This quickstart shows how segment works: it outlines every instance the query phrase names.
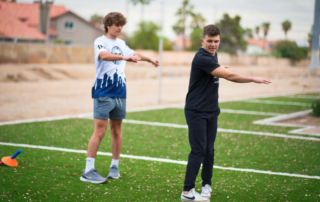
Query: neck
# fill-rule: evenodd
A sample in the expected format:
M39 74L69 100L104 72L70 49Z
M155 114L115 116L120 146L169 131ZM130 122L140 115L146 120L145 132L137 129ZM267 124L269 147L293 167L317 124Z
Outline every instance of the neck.
M109 31L105 36L110 39L114 39L114 40L118 37L116 35L112 35Z
M208 52L204 47L202 47L206 52L213 56L214 56L216 52L212 53Z

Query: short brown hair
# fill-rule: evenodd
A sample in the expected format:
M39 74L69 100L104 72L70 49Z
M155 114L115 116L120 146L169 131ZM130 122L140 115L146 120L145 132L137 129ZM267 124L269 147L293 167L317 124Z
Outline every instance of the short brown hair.
M126 18L120 13L116 12L112 12L108 14L104 17L103 21L105 33L109 32L108 31L108 26L112 26L114 24L124 26L127 22Z
M206 35L211 36L215 36L220 35L220 28L218 26L211 24L206 26L205 26L203 30L203 36L202 34L203 39L204 39Z

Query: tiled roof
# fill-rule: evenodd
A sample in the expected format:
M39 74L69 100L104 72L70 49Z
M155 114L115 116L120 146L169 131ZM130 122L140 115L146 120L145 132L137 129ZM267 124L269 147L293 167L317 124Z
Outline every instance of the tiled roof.
M43 40L47 39L45 35L39 32L37 28L30 27L25 23L24 23L19 20L18 20L12 15L6 11L1 10L0 13L0 20L1 18L0 25L0 35L3 36L15 38L34 39Z
M174 40L171 42L176 45L179 49L179 50L183 50L183 37L181 36L179 36ZM191 42L189 38L187 37L185 37L185 47L186 49L190 47L191 46Z
M41 39L45 39L45 35L44 35L38 31L39 15L39 4L35 3L31 4L22 3L4 2L1 1L0 4L0 34L4 36L13 37L26 38ZM59 16L69 11L63 6L51 5L50 12L50 18L54 18ZM52 28L50 28L50 35L56 35L56 31Z
M248 40L248 44L250 45L254 45L259 47L269 52L271 51L273 46L276 42L274 41L270 41L262 39L258 39L250 38Z

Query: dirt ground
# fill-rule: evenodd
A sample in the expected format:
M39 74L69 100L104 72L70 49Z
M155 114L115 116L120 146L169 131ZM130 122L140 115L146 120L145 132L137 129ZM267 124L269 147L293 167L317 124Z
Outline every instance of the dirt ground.
M40 118L87 113L92 113L93 105L93 101L91 98L91 89L95 75L95 68L94 64L5 64L0 66L0 122L18 120ZM286 93L295 93L320 92L320 71L310 74L306 67L257 66L256 66L236 66L228 68L232 71L250 76L261 76L271 78L272 84L267 85L250 83L248 84L242 84L234 83L221 79L219 93L220 99L241 98L269 95L278 95ZM158 100L158 70L147 63L133 64L129 63L126 68L127 86L127 105L128 109L153 106L159 105ZM183 104L185 99L189 80L190 66L165 66L162 70L161 101L160 105L173 104Z

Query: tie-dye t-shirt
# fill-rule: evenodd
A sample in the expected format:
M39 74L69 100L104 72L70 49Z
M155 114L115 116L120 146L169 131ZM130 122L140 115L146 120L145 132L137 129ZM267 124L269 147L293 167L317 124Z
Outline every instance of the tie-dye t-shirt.
M128 56L134 56L134 51L128 47L124 41L118 38L114 40L110 39L103 35L95 40L94 45L95 63L96 71L96 75L95 80L93 84L92 91L92 98L103 97L109 97L126 98L126 86L125 69L126 61L122 60L114 61L106 61L99 59L99 54L104 51L117 55Z

